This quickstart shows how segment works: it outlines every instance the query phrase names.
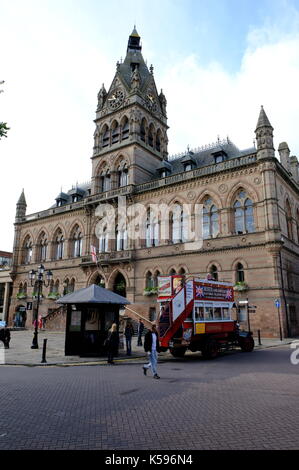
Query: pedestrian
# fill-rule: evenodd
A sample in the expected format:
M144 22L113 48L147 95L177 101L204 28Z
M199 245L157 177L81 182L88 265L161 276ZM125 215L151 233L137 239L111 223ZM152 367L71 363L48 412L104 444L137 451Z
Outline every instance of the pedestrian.
M131 356L131 348L132 338L134 334L134 331L132 323L128 321L126 325L124 333L125 335L126 341L127 355Z
M149 357L149 363L144 365L143 368L144 375L148 374L147 373L147 369L151 367L154 379L160 379L159 374L158 376L157 371L158 353L160 352L159 341L158 333L156 328L156 324L152 324L151 331L148 331L145 336L144 347L145 351Z
M137 346L142 346L142 336L144 329L144 324L141 319L140 317L138 325L138 339Z
M117 329L117 324L113 323L109 331L108 336L105 342L105 346L107 347L108 357L108 364L114 364L113 358L118 354L119 337Z
M3 337L3 341L5 349L9 349L9 345L11 337L10 331L7 325L4 328Z

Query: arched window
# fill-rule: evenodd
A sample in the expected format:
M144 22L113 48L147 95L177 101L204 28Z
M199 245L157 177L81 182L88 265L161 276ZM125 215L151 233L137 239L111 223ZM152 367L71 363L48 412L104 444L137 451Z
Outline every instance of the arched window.
M46 261L47 255L47 248L48 244L46 236L44 232L43 231L39 238L38 243L38 248L37 246L38 254L38 261L42 262Z
M119 181L119 187L124 187L128 185L128 169L126 163L123 167L119 167L118 171Z
M218 270L216 266L214 265L213 264L210 268L209 272L213 279L213 280L218 281Z
M63 295L66 295L70 293L69 290L69 279L66 279L63 284Z
M176 275L176 271L173 267L169 272L169 275Z
M171 238L173 243L180 243L185 242L188 238L188 215L183 210L182 206L178 204L175 204L173 211L171 214L170 226L172 230L172 234Z
M148 137L148 145L152 147L154 146L154 126L151 124L149 128Z
M240 234L247 232L251 233L255 231L254 217L253 212L253 204L252 199L248 198L247 194L244 190L240 190L237 195L236 200L233 206L234 210L234 219L235 233Z
M105 125L102 132L102 147L106 147L109 146L110 135L108 126L106 125Z
M32 241L29 236L25 239L25 240L23 248L24 255L23 256L23 260L24 264L30 264L32 260L33 246Z
M127 229L116 226L116 250L119 251L123 251L128 249L128 236Z
M216 206L213 202L211 198L207 197L204 202L203 213L203 238L206 239L213 237L213 238L217 236L219 232L219 223L218 210Z
M99 251L102 253L106 253L108 250L108 231L106 226L103 230L102 234L100 235L99 242Z
M79 226L76 226L73 232L72 237L72 256L75 257L81 257L82 255L83 237L80 229Z
M125 116L122 122L122 140L125 140L129 138L129 121L127 117Z
M59 294L60 285L59 280L57 280L54 285L53 288L53 293Z
M153 213L152 213L150 209L147 210L146 227L146 247L151 247L158 246L160 242L160 225L158 217Z
M117 121L114 121L112 124L111 128L112 132L111 139L112 137L112 144L119 142L120 138L120 127Z
M72 278L70 283L69 286L69 293L73 293L75 290L75 280L76 279Z
M100 180L100 191L103 192L109 191L111 187L111 176L109 170L105 170L107 171L101 173Z
M140 136L141 140L145 142L146 140L146 120L143 118L141 122L140 129Z
M243 282L245 281L244 268L242 264L240 263L238 263L236 267L236 282Z
M64 238L61 230L60 229L57 233L54 241L55 251L54 255L56 260L59 260L63 258L64 250Z
M286 204L285 210L286 214L287 234L289 239L293 240L293 233L292 222L292 218L291 207L289 202L287 199Z
M158 271L155 271L153 278L153 283L154 287L158 287L158 278L161 274L160 271L156 270Z
M151 289L154 287L154 280L151 272L147 272L146 277L146 288Z

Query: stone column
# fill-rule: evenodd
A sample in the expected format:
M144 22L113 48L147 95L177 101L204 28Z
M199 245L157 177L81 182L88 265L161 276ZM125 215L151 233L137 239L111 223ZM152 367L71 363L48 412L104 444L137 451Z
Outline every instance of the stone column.
M8 323L8 314L9 298L10 286L10 282L6 282L5 285L4 301L3 308L3 316L6 322L7 321Z

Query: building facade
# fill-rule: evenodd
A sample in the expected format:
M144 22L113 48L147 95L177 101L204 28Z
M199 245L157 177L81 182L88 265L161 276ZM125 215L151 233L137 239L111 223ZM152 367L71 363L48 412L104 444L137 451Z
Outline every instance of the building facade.
M158 275L169 274L196 274L204 278L210 272L215 279L233 282L237 300L247 300L257 307L250 320L252 331L261 330L263 336L279 337L280 324L285 337L299 334L299 184L298 159L291 155L287 143L281 143L278 148L279 160L275 155L273 129L263 107L260 111L256 128L256 147L240 151L228 138L173 157L168 156L167 119L167 103L164 93L157 90L152 66L148 68L142 55L139 35L135 28L130 36L125 61L117 63L115 76L107 92L104 84L98 94L90 183L76 186L66 193L60 193L51 209L27 216L24 191L17 204L12 272L13 290L10 312L10 323L19 310L25 308L27 299L34 299L37 290L28 282L28 272L42 263L53 272L54 277L49 288L44 288L40 311L44 317L60 318L55 299L62 294L97 283L126 296L131 303L129 314L137 318L134 312L152 320L158 315L155 293ZM190 243L187 226L197 235L202 235L202 246ZM128 210L129 229L124 221L121 208L125 203ZM116 212L113 224L109 223L109 211L112 207ZM32 325L32 312L26 312L26 326ZM241 308L239 312L240 320L246 324L246 312ZM92 257L93 246L97 248L98 262ZM200 227L196 222L199 211L202 217ZM280 299L280 309L275 308L275 299Z
M8 314L9 308L12 289L12 280L10 276L11 265L12 259L12 253L8 252L0 251L0 321L4 322L8 320Z

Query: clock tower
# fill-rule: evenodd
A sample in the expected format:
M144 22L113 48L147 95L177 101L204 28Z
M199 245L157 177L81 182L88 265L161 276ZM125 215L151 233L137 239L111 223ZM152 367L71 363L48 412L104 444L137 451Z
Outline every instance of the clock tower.
M103 192L123 186L134 185L149 181L156 174L157 168L163 160L167 160L167 130L166 99L162 91L158 93L154 78L153 67L148 68L142 56L141 39L135 28L129 38L126 57L123 62L117 62L115 75L108 92L103 84L98 94L98 103L96 112L93 156L92 157L92 194Z

